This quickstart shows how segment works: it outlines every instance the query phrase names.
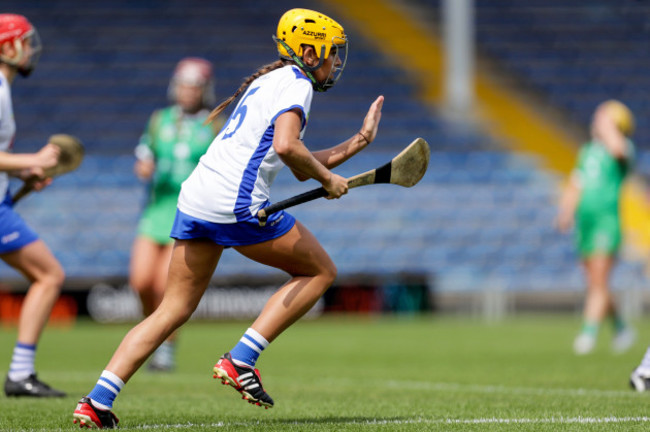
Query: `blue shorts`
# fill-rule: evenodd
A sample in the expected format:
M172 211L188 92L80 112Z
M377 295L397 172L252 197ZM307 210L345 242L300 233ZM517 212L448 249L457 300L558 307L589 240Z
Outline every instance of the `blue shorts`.
M38 236L13 209L13 202L8 192L5 199L0 205L0 254L12 252L22 248L28 244L38 240Z
M255 244L277 238L288 232L295 225L295 217L283 211L276 213L273 220L269 220L264 227L259 226L257 218L252 218L245 221L229 224L222 224L210 222L190 216L177 209L176 215L170 236L177 240L206 238L217 244L225 246L241 246Z

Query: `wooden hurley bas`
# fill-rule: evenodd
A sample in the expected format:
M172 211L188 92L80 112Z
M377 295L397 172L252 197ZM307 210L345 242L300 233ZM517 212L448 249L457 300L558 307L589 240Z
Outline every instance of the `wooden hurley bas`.
M354 188L374 184L393 184L405 187L411 187L418 183L427 171L430 155L429 144L422 138L416 138L412 143L385 165L354 176L348 179L348 188ZM328 196L328 192L324 188L320 187L273 204L258 211L257 215L260 226L265 226L268 217L272 214L290 207L320 198Z
M84 147L80 140L73 136L65 134L55 134L48 139L48 143L52 143L60 148L60 151L57 165L47 169L44 172L44 178L52 177L56 177L74 170L78 168L82 161L84 156ZM12 197L14 204L31 192L34 188L37 181L42 180L37 176L32 176L24 182L23 186Z

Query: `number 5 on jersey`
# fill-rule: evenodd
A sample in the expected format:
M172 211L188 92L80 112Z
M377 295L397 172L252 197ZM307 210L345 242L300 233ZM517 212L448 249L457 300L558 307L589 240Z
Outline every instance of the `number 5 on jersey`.
M257 91L260 87L256 87L249 90L246 94L242 99L235 110L231 115L224 129L224 133L221 140L231 137L239 128L242 124L247 113L246 99ZM230 129L234 124L234 127L231 131ZM237 122L235 126L235 121Z

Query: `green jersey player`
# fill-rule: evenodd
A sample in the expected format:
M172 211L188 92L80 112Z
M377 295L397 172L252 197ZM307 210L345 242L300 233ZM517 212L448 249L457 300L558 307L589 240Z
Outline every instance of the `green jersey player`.
M597 253L615 254L619 249L621 241L621 232L619 212L619 198L621 186L630 168L634 152L631 141L625 140L625 150L626 157L617 159L599 141L591 140L580 151L576 172L577 180L580 185L581 193L576 215L577 222L576 241L581 257L588 257Z
M190 174L214 138L213 127L203 125L208 113L207 109L194 113L186 113L178 104L156 111L151 117L137 149L139 162L150 161L155 163L155 169L150 178L147 204L143 212L138 228L138 234L146 236L160 244L170 244L173 240L169 237L176 209L178 195L182 183Z
M612 317L615 333L611 348L618 352L628 349L635 340L635 332L625 324L617 312L609 287L611 274L621 242L621 226L619 212L619 200L622 183L629 172L634 158L634 146L629 137L633 133L634 119L628 108L618 101L610 100L599 105L594 114L591 130L592 139L580 150L577 165L562 198L557 224L561 231L567 231L574 217L576 223L575 238L585 272L588 287L584 310L584 321L582 329L574 342L574 351L578 354L587 354L593 350L600 325L605 318Z
M136 149L135 172L141 180L149 182L147 202L141 217L132 251L130 267L130 284L140 297L144 314L148 316L155 310L162 298L173 241L169 236L175 216L178 196L182 183L191 173L209 146L222 123L221 119L210 125L204 124L214 103L213 72L211 63L201 58L185 58L178 63L169 86L168 95L174 105L155 111L152 115ZM149 368L155 370L171 370L174 365L174 334L152 356Z

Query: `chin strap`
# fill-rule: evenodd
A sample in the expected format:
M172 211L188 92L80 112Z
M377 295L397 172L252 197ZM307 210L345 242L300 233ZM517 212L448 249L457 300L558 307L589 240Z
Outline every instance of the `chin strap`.
M305 65L302 59L296 55L296 54L285 42L273 35L272 37L275 42L282 45L286 50L289 54L290 57L280 56L286 59L294 61L299 68L303 71L310 80L312 82L312 86L315 91L321 92L325 92L327 88L323 86L323 84L317 81L312 73L314 71L321 67L323 63L324 47L323 47L320 58L319 57L319 62L316 66L312 67Z

